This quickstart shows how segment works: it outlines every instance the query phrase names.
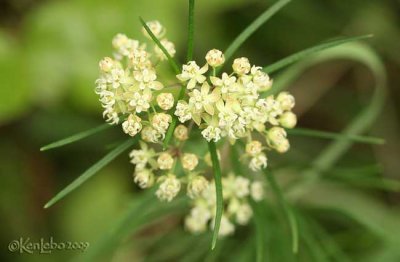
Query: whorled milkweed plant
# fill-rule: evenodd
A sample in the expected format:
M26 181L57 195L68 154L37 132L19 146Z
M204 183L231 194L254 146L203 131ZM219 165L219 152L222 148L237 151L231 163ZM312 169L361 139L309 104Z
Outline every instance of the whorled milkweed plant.
M167 202L174 201L181 194L188 198L191 207L184 219L184 228L193 233L200 233L210 229L214 231L212 245L214 249L218 237L233 234L236 226L247 225L256 211L254 207L265 197L266 179L270 182L272 190L277 194L288 218L292 234L293 252L297 251L298 244L297 221L272 174L265 174L269 155L284 153L290 149L288 134L313 136L362 142L380 143L380 139L350 135L345 135L295 128L298 119L292 111L296 100L288 91L280 91L276 88L270 74L315 52L368 37L364 36L333 40L308 49L265 67L254 65L245 57L231 59L235 52L250 35L290 1L281 0L263 13L238 36L224 52L212 47L203 57L193 60L194 0L189 0L189 26L187 60L182 65L174 58L176 54L175 46L166 36L166 30L159 21L142 22L142 30L147 42L132 39L123 34L117 34L111 42L115 52L109 57L104 58L99 62L100 75L96 82L95 91L104 110L103 115L107 124L46 146L43 150L57 147L76 141L112 126L119 128L127 135L127 140L113 150L47 203L45 207L49 207L80 185L117 156L132 146L137 146L128 154L134 167L133 180L142 189L155 188L152 192L161 201ZM208 153L200 154L189 150L184 146L197 136L202 136L201 142L208 144ZM157 72L160 63L169 63L176 79L162 79ZM236 162L229 171L221 170L220 162L233 157ZM237 151L244 152L238 158ZM172 80L175 84L167 86Z

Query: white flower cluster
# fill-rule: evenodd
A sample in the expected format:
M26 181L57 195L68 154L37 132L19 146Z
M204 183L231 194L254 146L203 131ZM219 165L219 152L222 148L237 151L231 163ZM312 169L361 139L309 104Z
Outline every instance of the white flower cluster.
M224 55L221 51L214 49L207 52L206 59L207 63L202 67L198 66L194 60L183 66L182 73L177 75L178 79L186 84L186 88L190 90L188 101L178 100L175 113L181 123L192 120L202 129L201 135L208 141L217 141L226 136L232 144L239 138L250 137L252 132L256 131L266 137L267 149L273 149L281 153L286 152L290 147L284 128L293 128L297 121L296 115L291 111L295 104L294 97L287 92L281 92L276 97L270 96L264 98L259 94L271 88L272 81L267 74L263 72L261 67L251 65L248 59L243 57L235 59L232 64L233 74L224 73L219 77L214 76L206 77L209 66L213 68L214 73L216 67L222 66L225 61ZM249 166L253 171L257 171L267 166L267 156L262 152L264 148L260 142L254 141L247 146L247 156L251 157Z
M238 176L231 174L222 179L224 205L226 206L225 211L222 217L219 234L221 236L231 235L235 229L235 224L242 225L247 225L253 213L251 207L249 204L249 197L256 201L261 201L264 196L263 184L259 181L250 182L250 180L242 176ZM211 184L200 196L193 200L193 206L189 215L185 219L185 226L187 230L193 233L200 233L205 231L210 225L211 229L214 225L216 202L214 181Z
M147 52L145 44L141 44L138 40L131 39L123 34L117 34L114 38L112 42L115 51L114 58L107 57L101 60L99 64L100 70L100 77L96 81L96 86L95 91L100 97L100 101L104 109L103 115L110 124L117 124L122 116L122 127L124 132L131 136L135 136L144 129L143 135L146 141L152 142L156 142L163 138L171 120L171 116L164 113L156 113L153 105L157 104L161 110L168 110L172 108L174 104L174 96L170 93L160 93L156 98L153 93L163 89L163 84L157 80L157 76L155 68L155 64L159 60L164 60L165 56L158 47L155 47L153 53ZM157 21L147 22L148 26L157 37L162 38L165 34L165 30L161 24ZM173 44L164 38L161 41L172 57L175 53L175 49ZM151 114L149 110L153 107ZM144 36L149 36L146 32Z

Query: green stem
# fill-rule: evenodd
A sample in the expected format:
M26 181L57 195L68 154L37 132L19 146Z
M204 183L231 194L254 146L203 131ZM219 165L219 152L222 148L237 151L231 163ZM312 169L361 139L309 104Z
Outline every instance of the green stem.
M213 250L215 248L217 240L220 227L221 220L223 212L223 197L221 176L222 176L217 152L215 142L212 141L208 143L209 150L212 162L214 174L214 178L216 190L216 211L214 229L211 249Z
M191 61L193 57L193 52L194 34L194 14L195 0L189 0L189 12L188 35L187 54L187 61Z

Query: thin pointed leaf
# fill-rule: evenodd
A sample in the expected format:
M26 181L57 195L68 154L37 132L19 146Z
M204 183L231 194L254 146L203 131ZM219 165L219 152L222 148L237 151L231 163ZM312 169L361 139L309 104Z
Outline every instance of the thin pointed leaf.
M340 140L348 140L361 143L381 145L385 143L385 140L381 138L365 136L353 135L340 133L336 133L317 130L308 129L304 128L293 128L295 129L290 129L286 130L288 134L313 137L329 139Z
M133 139L131 137L113 150L111 151L100 160L89 168L85 172L57 194L43 207L48 208L63 198L81 185L95 174L101 169L130 147L134 145L137 141L137 137Z
M78 141L87 137L111 127L111 125L107 124L103 124L101 125L96 127L82 132L76 134L58 141L52 143L44 146L40 148L40 151L44 151L64 146L71 143Z
M211 142L208 143L209 150L212 162L213 168L215 185L216 189L216 211L214 228L211 249L213 250L215 248L218 237L222 215L223 213L223 200L222 185L221 176L222 176L218 157L215 143L211 141Z
M146 31L155 43L162 51L167 58L168 61L170 65L176 74L179 74L180 72L180 67L177 61L170 55L166 49L161 43L158 39L153 33L147 25L145 21L140 17L139 19L143 26Z
M297 253L298 251L298 237L299 239L298 232L298 227L296 219L294 214L290 206L285 199L282 191L278 185L273 174L270 172L265 174L270 184L272 189L277 197L280 204L287 217L291 232L292 238L292 249L293 253Z
M239 35L235 38L235 39L226 50L224 54L225 54L226 61L227 59L228 61L231 57L244 42L258 29L266 22L275 14L291 1L292 0L281 0L277 2L272 6L265 11L256 19Z
M188 35L187 54L187 61L191 61L193 58L193 52L194 34L194 14L195 0L189 0L189 12Z
M285 67L298 61L314 53L320 52L320 51L338 46L347 43L365 39L370 38L373 36L369 34L370 35L365 35L353 37L338 39L323 43L319 45L309 48L308 48L297 53L291 55L276 62L271 65L267 66L263 68L263 71L269 74L274 72Z

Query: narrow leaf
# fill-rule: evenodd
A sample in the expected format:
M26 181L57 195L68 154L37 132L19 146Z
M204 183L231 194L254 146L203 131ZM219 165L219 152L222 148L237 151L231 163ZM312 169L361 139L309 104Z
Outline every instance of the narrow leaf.
M273 174L270 172L265 174L267 175L266 176L271 186L271 187L278 199L279 203L287 217L289 225L291 230L292 240L292 249L293 253L297 253L298 251L298 237L299 239L298 232L298 228L296 219L294 214L291 208L285 199L282 191L278 185Z
M385 143L385 140L381 138L365 136L347 134L343 133L338 133L328 132L303 128L293 128L295 129L290 129L286 130L288 134L314 137L327 139L344 140L348 140L361 143L374 144L376 144L381 145Z
M76 134L58 141L52 143L44 146L40 148L40 151L45 151L51 149L57 148L80 140L111 127L111 125L107 124L102 124L102 125Z
M142 24L144 28L149 35L158 47L160 48L167 58L170 65L176 74L179 74L180 72L180 67L177 61L170 55L166 49L161 43L158 39L153 33L147 25L145 21L140 17L139 16L140 21Z
M258 29L266 22L275 14L292 0L281 0L277 2L272 6L265 11L256 19L239 35L236 38L225 51L225 56L226 60L230 60L229 59L246 40Z
M221 176L222 176L218 157L215 143L211 141L211 142L208 143L209 150L212 162L213 168L215 185L216 189L216 212L214 228L211 249L213 250L215 248L218 237L222 215L223 213L223 202L222 183Z
M347 43L351 42L365 39L370 38L373 36L371 35L363 35L361 36L360 36L345 38L338 39L327 42L325 42L319 45L309 48L306 49L282 59L270 65L263 68L263 71L267 73L272 73L278 70L296 62L314 53L319 52L323 50L331 48Z
M193 52L194 34L194 14L195 0L189 0L189 15L188 32L187 57L187 61L191 61L193 58Z
M99 161L93 165L88 169L80 176L76 179L70 184L62 190L47 203L43 208L48 208L63 198L71 192L77 188L86 181L99 171L99 170L105 166L126 150L137 142L137 137L133 139L130 138L124 142L119 146L110 152L106 155Z

